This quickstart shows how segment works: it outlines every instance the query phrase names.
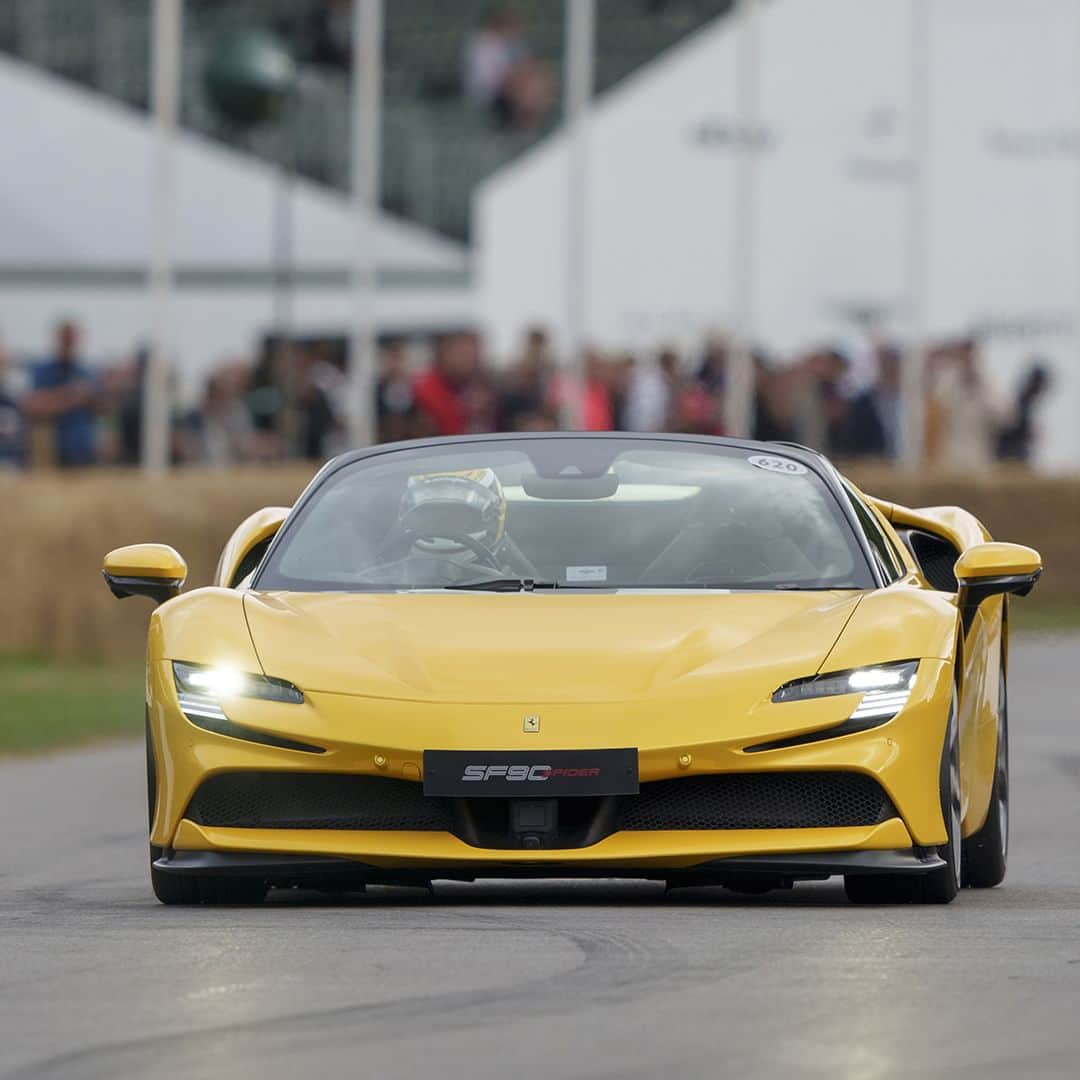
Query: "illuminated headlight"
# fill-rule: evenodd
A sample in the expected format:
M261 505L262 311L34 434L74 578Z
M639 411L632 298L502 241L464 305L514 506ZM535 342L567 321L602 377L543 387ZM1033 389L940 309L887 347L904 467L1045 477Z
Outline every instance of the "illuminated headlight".
M288 750L320 754L325 752L325 748L236 723L228 718L222 708L221 699L235 697L296 704L303 704L305 695L295 686L284 680L239 671L233 668L197 665L173 661L173 672L179 704L187 719L196 726L219 735Z
M226 719L221 704L222 698L239 697L287 703L300 704L304 701L303 693L295 686L287 681L266 676L242 672L236 669L222 666L203 666L173 661L173 671L180 707L188 716L216 720Z
M772 700L777 703L851 694L862 694L861 699L851 715L851 720L889 720L903 709L910 696L919 662L912 660L815 676L788 682L773 693Z

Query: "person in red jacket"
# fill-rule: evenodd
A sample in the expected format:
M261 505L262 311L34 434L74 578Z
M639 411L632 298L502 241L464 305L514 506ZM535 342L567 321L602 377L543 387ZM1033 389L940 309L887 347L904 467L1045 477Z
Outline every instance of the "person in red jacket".
M461 435L470 430L470 412L467 394L470 384L477 378L479 367L479 353L473 335L461 333L444 336L437 341L432 365L414 381L413 392L423 434L448 435Z

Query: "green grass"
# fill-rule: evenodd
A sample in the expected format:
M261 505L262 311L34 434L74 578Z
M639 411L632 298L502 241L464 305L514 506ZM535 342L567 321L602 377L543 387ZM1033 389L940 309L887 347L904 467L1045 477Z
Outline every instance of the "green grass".
M1029 599L1014 599L1010 606L1010 620L1012 630L1018 632L1034 631L1047 632L1063 632L1080 628L1080 601L1043 599L1036 596Z
M104 739L140 735L143 729L143 664L0 655L0 754L31 753ZM1060 633L1080 629L1080 602L1032 599L1013 602L1010 615L1014 632L1022 634L1033 632Z
M144 730L144 676L142 663L120 664L86 660L52 659L35 656L0 656L0 693L3 703L0 713L0 754L34 752L112 737L135 736Z

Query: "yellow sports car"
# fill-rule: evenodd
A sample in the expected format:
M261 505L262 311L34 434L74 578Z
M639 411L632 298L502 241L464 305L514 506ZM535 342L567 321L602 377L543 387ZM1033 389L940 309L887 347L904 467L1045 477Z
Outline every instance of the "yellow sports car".
M240 525L223 550L214 585L180 595L187 567L173 548L150 543L112 551L104 575L114 594L155 598L148 643L147 732L151 877L156 897L169 904L257 902L273 887L347 888L485 877L634 877L755 892L840 874L854 902L949 902L961 886L992 887L1005 875L1008 829L1007 683L1008 595L1029 593L1042 569L1037 551L995 542L972 515L958 508L908 509L863 495L817 453L795 446L702 437L542 434L417 441L347 453L324 466L292 509L266 508Z

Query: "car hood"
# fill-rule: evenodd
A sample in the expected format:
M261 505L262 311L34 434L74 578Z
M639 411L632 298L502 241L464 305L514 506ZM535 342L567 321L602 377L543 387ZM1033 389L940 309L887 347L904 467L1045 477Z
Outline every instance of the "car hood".
M243 602L252 640L264 671L309 691L409 700L470 703L531 702L588 702L697 697L726 688L739 698L765 696L783 681L817 672L861 599L862 592L777 592L759 593L405 593L399 594L247 593Z

